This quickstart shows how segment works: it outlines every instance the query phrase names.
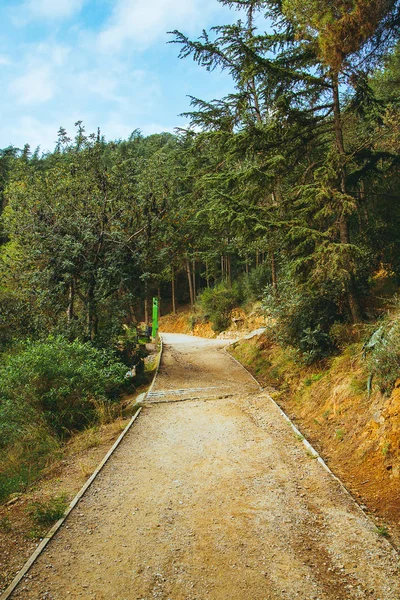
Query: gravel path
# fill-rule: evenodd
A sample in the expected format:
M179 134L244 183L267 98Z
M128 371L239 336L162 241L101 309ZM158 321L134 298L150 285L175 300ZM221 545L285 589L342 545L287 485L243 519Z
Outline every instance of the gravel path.
M355 599L400 600L399 557L389 543L374 531L374 527L343 489L307 452L266 394L262 393L250 376L223 351L224 342L164 334L165 348L160 371L147 404L139 418L109 462L56 536L14 593L12 598L65 600L69 598L135 600L296 600L350 600Z

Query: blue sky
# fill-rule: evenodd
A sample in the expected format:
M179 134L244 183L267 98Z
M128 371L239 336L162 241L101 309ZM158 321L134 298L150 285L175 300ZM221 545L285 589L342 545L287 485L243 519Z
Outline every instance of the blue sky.
M59 127L64 126L70 134L74 134L74 122L82 119L88 132L96 131L99 126L107 139L125 138L138 127L145 135L163 131L173 131L174 126L186 126L186 120L177 115L189 109L188 94L205 99L220 98L231 90L231 83L227 75L218 72L208 73L188 59L178 60L178 45L168 44L167 30L178 29L195 38L204 28L236 20L238 15L219 4L217 0L0 0L0 149L10 145L21 147L27 142L34 148L40 144L42 151L53 150Z

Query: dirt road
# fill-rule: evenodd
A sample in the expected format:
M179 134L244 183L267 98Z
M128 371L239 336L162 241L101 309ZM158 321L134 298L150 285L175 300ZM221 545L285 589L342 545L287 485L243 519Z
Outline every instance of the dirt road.
M355 599L400 600L399 556L339 485L305 449L266 394L262 393L248 374L223 351L223 343L173 334L164 336L166 343L159 376L141 415L114 455L12 597L27 600L49 599L188 600L350 600Z

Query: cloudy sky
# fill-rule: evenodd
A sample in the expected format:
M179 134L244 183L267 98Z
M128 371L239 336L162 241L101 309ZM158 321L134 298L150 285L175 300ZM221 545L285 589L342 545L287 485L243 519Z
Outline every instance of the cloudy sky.
M205 99L219 98L231 90L229 77L219 72L208 73L193 63L192 59L178 60L178 45L168 44L167 30L178 29L196 38L204 28L236 20L239 15L221 6L217 0L0 0L0 149L11 145L22 147L26 142L45 151L54 149L58 128L63 125L69 133L74 133L74 122L82 119L88 132L96 131L98 125L108 139L126 138L136 127L146 134L163 131L173 131L174 126L184 126L187 122L178 114L189 109L188 94Z

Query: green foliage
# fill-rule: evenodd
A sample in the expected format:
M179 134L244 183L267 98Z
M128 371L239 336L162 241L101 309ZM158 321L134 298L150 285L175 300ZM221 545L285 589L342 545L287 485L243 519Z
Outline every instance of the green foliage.
M29 317L29 307L27 303L20 299L14 294L5 292L0 290L0 351L3 351L15 341L27 334L33 334L32 322Z
M390 534L387 526L385 525L379 525L381 526L376 526L375 530L378 535L384 537L390 537Z
M317 373L319 374L315 374L310 377L305 379L304 381L304 385L306 386L310 386L314 383L318 381L323 377L323 373Z
M295 286L291 279L282 282L279 288L279 295L273 288L268 288L264 297L264 308L269 321L269 335L283 346L291 346L299 350L303 361L307 364L320 360L329 355L335 348L334 344L329 335L330 324L339 319L339 312L338 307L332 298L333 294L329 289L314 291L299 285Z
M106 406L117 400L119 394L131 384L125 377L126 366L116 360L112 352L94 348L91 344L75 341L71 343L60 337L38 342L27 342L3 357L3 363L0 369L0 499L32 483L46 465L49 458L56 456L62 440L73 432L101 419Z
M160 226L166 211L167 200L172 203L177 170L175 161L176 137L169 134L154 135L146 139L139 135L124 143L107 143L100 136L86 135L82 123L78 122L75 142L71 143L64 130L60 130L57 148L54 153L35 160L20 156L9 175L5 193L6 203L2 217L2 226L10 241L0 261L0 272L9 296L18 298L18 290L32 290L24 299L37 330L62 333L71 338L89 339L105 345L119 332L124 317L152 291L148 289L162 282L169 259L165 236L169 223ZM12 336L12 319L8 319L0 331L7 344Z
M339 428L335 430L335 438L340 441L343 441L345 435L345 431L343 429Z
M212 327L215 332L221 332L229 326L230 322L230 316L232 309L240 303L241 297L239 289L235 286L231 288L224 284L220 284L212 288L206 288L201 294L198 301L202 314L211 321Z
M136 327L131 327L125 326L122 334L119 335L116 341L116 354L122 362L130 367L135 367L137 376L135 382L140 383L144 374L145 368L144 358L146 357L147 353L144 345L141 341Z
M282 4L283 10L303 32L307 39L315 40L324 63L336 72L342 71L344 64L348 65L351 56L360 52L371 42L385 18L390 18L392 10L394 18L396 14L395 3L383 3L379 0L343 0L333 3L326 0L283 0Z
M373 376L373 381L385 395L390 395L394 387L396 381L400 376L400 321L398 316L393 317L388 317L382 322L381 326L370 338L365 347L368 367Z
M41 417L54 433L61 437L88 424L94 417L94 400L115 400L125 384L124 376L127 368L108 351L94 348L91 344L75 341L71 343L60 336L40 342L26 342L18 353L6 355L4 363L0 370L0 386L1 410L7 413L13 412L16 418L2 418L0 422L2 445L11 441L16 428L9 425L20 419L26 407L28 411L40 413Z
M254 302L262 299L266 288L271 283L271 270L268 263L264 263L253 269L247 274L243 275L239 283L240 286L244 304Z

